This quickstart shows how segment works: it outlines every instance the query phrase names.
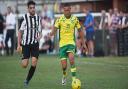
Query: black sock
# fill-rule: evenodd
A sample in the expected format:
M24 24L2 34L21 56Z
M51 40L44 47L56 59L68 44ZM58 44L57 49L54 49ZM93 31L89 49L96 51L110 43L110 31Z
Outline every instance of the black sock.
M27 81L28 82L29 82L34 74L36 67L37 66L31 66L31 68L30 68L26 79Z

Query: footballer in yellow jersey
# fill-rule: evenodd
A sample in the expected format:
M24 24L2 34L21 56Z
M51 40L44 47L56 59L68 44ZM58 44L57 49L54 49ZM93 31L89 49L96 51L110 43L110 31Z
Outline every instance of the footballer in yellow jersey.
M83 46L85 42L84 41L84 34L82 30L81 29L81 25L80 27L79 21L76 16L73 16L70 11L71 11L71 8L69 4L65 4L63 8L64 12L64 14L55 21L54 28L50 34L51 36L55 34L58 29L59 31L59 38L60 36L59 43L59 53L61 61L63 73L62 81L62 85L65 85L66 83L66 76L67 72L66 74L67 64L67 59L69 59L71 67L72 79L72 80L76 79L76 70L74 57L75 47L75 28L77 29L82 40Z
M67 19L65 16L66 15L62 15L61 17L57 19L55 23L55 27L59 29L59 37L60 35L59 42L59 46L62 47L69 44L75 45L75 29L76 27L79 31L81 27L78 20L76 16L71 15L71 17Z

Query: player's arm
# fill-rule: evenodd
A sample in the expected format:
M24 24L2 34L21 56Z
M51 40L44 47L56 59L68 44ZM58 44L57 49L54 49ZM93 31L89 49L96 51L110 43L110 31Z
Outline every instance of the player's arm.
M18 28L20 28L18 32L18 36L17 45L17 51L20 52L21 50L21 40L24 28L25 28L25 23L24 18L22 18L20 23L21 23L20 27Z
M23 32L19 30L18 32L18 36L17 47L17 52L21 52L21 39Z
M84 31L81 25L80 24L78 19L76 17L76 27L78 30L78 34L82 42L82 46L85 47L86 46L85 43L84 35Z
M50 36L52 36L56 34L57 30L58 28L59 30L60 23L59 18L55 21L54 26L51 33L50 32Z
M87 52L88 50L88 49L85 43L86 43L84 36L84 30L85 29L81 28L79 30L78 28L78 33L80 34L78 34L82 42L82 46Z
M20 46L22 33L21 31L18 31L18 42L17 40L18 46Z
M84 32L82 28L79 28L78 30L79 36L82 42L83 46L85 45Z

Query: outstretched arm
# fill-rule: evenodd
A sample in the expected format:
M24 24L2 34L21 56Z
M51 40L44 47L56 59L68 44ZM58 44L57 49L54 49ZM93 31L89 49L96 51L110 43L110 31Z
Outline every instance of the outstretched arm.
M56 34L57 30L58 29L59 29L60 24L59 17L55 22L53 28L52 29L52 33L51 31L50 36L52 36Z
M18 33L18 37L17 44L18 42L17 48L17 52L21 52L21 39L23 32L19 30Z
M79 36L81 39L82 43L82 47L87 51L88 51L87 47L85 43L84 32L85 31L81 28L79 29L78 30Z
M25 22L23 17L22 17L20 22L21 24L19 28L18 34L17 45L17 52L21 52L21 41L23 32L25 28Z
M84 32L82 28L81 28L79 29L78 30L79 36L81 39L83 46L85 43L84 36Z

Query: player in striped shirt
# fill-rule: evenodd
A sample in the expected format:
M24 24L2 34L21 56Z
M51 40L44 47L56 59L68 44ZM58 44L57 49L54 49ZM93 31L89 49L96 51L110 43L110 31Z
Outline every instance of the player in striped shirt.
M38 41L41 37L41 29L39 16L35 13L35 3L34 1L30 1L27 3L28 9L28 13L24 15L22 19L20 28L18 34L18 44L17 51L20 52L22 47L22 52L23 56L21 65L22 65L23 68L26 68L27 67L29 62L29 61L30 56L32 60L31 62L31 66L26 79L24 83L25 85L26 86L27 86L33 75L35 71L38 59L39 53L39 45Z

